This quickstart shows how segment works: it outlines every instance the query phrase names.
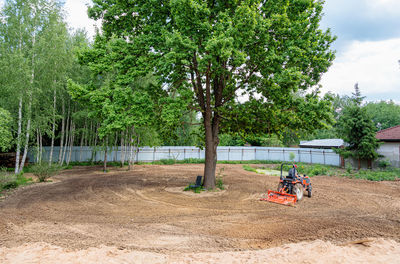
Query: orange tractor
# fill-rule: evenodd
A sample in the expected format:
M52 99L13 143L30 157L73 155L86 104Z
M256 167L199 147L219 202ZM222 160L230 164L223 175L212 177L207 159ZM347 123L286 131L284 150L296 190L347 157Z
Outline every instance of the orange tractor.
M283 166L285 165L284 162L281 166L281 173L280 180L278 186L277 191L268 190L268 194L266 198L262 198L261 200L272 202L285 205L295 205L297 201L301 201L304 195L304 191L307 190L308 194L308 198L312 196L312 187L311 182L309 177L305 175L302 176L298 174L297 170L297 166L291 163L292 167L288 172L288 176L284 177L283 174Z

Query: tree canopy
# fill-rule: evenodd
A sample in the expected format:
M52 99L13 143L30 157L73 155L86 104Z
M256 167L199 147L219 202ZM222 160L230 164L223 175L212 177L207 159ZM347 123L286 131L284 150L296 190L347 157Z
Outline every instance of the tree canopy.
M130 48L129 57L132 61L129 68L132 75L142 75L150 70L165 87L168 92L186 98L187 107L201 113L206 151L205 179L204 186L212 189L215 185L216 149L219 143L219 131L245 131L249 133L279 133L284 127L289 127L296 131L301 130L311 131L316 128L325 126L330 119L330 103L326 100L320 100L317 90L308 92L309 88L316 86L334 58L334 52L329 49L334 39L330 32L318 29L322 14L322 1L315 0L273 1L248 0L238 1L201 0L142 1L93 0L93 5L89 10L89 16L95 19L102 19L103 36L108 39L118 38L125 41Z

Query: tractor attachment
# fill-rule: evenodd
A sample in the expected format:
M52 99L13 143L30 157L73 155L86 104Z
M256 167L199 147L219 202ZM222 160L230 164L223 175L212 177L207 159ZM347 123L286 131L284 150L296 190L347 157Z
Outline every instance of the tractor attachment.
M267 198L263 198L260 200L272 202L284 205L294 206L297 201L297 196L292 194L290 194L283 192L269 190L268 193Z
M272 202L285 205L289 205L293 206L299 201L303 200L304 191L307 190L308 192L308 197L311 197L312 191L312 187L311 182L309 177L305 175L300 176L297 171L297 166L293 164L286 177L283 176L283 170L284 162L281 166L281 171L280 180L278 186L277 191L268 190L267 198L262 198L259 200Z

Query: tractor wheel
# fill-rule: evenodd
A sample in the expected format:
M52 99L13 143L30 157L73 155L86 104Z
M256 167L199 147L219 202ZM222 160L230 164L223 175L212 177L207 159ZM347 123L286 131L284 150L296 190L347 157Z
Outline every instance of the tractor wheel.
M310 186L308 189L308 197L311 198L312 196L312 189Z
M281 188L282 190L284 186L283 183L279 183L278 186L277 191L280 192L281 190Z
M303 199L304 191L304 189L302 185L298 183L294 185L293 190L293 194L297 196L297 200L300 201Z

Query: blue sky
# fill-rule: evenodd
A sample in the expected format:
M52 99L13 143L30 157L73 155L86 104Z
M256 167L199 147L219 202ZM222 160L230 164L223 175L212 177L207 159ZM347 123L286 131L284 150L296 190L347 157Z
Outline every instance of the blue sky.
M325 15L321 24L321 28L330 28L338 38L333 47L337 53L336 59L331 67L321 80L322 92L331 92L350 95L356 82L358 82L362 93L367 96L367 100L393 100L400 104L400 67L398 63L400 59L400 0L326 0L324 11ZM86 13L86 6L91 0L65 0L65 8L68 13L67 20L71 28L85 28L90 36L94 35L96 23L88 19ZM0 5L4 0L0 0Z

